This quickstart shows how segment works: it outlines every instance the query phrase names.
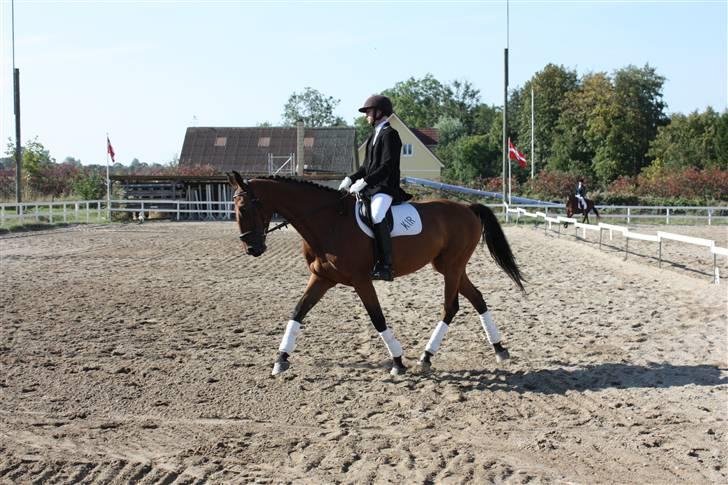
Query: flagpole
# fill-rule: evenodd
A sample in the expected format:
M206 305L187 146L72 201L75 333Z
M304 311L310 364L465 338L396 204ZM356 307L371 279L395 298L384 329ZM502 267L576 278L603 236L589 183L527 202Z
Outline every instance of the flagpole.
M502 167L503 189L503 199L504 205L507 200L510 204L510 176L508 180L508 199L506 199L506 177L507 173L506 168L506 162L509 166L508 175L510 175L510 167L509 156L507 112L508 98L508 59L509 37L509 4L507 0L506 4L507 8L506 16L507 16L506 28L507 32L506 47L504 51L504 92L503 115L503 158ZM506 211L506 221L508 215Z
M534 130L535 122L534 99L534 94L533 83L531 86L531 148L531 178L534 178L535 151L534 145L535 143L535 137Z
M111 190L109 168L109 145L110 141L107 133L106 158L106 175L107 197L107 221L111 223Z

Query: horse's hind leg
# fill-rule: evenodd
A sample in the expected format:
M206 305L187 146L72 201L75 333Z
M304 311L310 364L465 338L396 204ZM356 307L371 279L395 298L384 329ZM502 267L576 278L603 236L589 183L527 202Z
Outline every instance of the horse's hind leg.
M335 283L331 282L316 275L312 274L309 280L306 290L294 309L291 319L288 323L279 348L279 353L273 368L272 375L277 375L287 370L290 366L288 358L295 348L297 336L300 332L301 323L306 315Z
M429 370L432 366L431 359L439 349L442 342L456 313L459 309L458 294L458 289L460 281L460 275L463 274L462 270L452 270L446 271L436 260L434 263L435 269L442 273L445 277L444 302L441 316L441 320L436 326L432 334L418 363L423 371Z
M355 290L362 301L369 315L373 325L384 342L392 359L392 366L390 374L395 375L400 375L406 373L406 368L402 360L403 354L401 345L394 336L392 329L387 326L377 295L371 280L366 280L360 284L355 285Z
M497 362L504 362L510 358L508 350L502 346L500 334L494 322L491 314L481 293L472 283L465 272L461 278L459 290L462 295L469 300L479 314L480 320L488 341L492 345L495 352Z

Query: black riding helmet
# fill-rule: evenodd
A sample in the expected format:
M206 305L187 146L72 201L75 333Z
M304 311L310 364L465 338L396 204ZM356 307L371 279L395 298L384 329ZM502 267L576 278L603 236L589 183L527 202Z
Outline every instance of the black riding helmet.
M366 113L367 109L373 108L378 109L386 116L390 116L393 112L392 102L388 97L381 95L373 95L368 97L364 104L358 111L362 113Z

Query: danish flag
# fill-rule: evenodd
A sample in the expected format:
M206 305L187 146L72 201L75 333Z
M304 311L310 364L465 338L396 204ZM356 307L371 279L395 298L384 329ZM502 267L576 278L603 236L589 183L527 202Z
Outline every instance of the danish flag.
M527 161L525 157L512 143L509 138L508 142L509 144L509 158L512 160L516 160L521 168L527 168Z
M113 163L115 163L115 153L108 137L107 135L107 152L110 156Z

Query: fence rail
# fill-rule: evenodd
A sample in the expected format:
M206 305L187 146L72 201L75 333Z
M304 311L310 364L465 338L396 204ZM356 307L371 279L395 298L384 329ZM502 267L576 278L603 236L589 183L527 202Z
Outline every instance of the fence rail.
M0 204L0 226L11 224L24 224L36 222L99 222L108 221L109 213L142 213L146 218L151 211L177 220L190 219L206 220L229 219L234 215L232 201L215 201L163 200L124 199L111 201L111 207L109 211L105 200L11 203ZM622 221L628 223L649 222L669 224L688 221L693 223L702 221L710 225L717 223L728 223L728 207L713 206L709 207L629 206L597 206L603 220ZM486 204L490 208L501 209L507 221L512 217L515 209L534 210L536 216L555 218L561 216L566 211L563 206L548 204L515 204L511 206L512 212L507 211L502 203ZM520 215L531 216L532 212Z

